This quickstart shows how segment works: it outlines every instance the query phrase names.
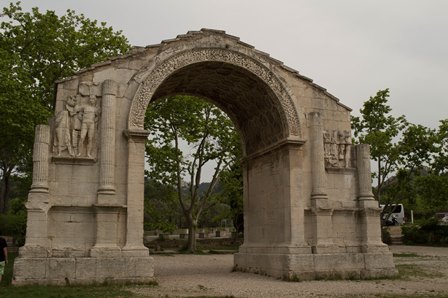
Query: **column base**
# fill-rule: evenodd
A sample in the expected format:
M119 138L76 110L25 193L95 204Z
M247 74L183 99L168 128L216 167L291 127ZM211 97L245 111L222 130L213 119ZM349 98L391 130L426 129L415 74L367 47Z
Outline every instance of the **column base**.
M234 255L234 268L238 271L249 272L266 275L293 281L323 279L359 279L385 277L395 276L397 273L391 252L361 253L357 252L351 253L295 254L267 253L249 253L241 251Z
M19 257L15 260L14 267L13 285L19 285L33 284L54 285L93 284L100 284L149 283L154 281L154 263L153 258L148 256L144 257L127 257L123 256L117 257L89 257L49 258L27 257Z
M149 255L149 249L142 244L141 246L127 246L123 247L122 252L123 256L132 257L144 257Z
M100 247L102 246L94 246L90 251L90 257L97 258L108 258L121 257L122 253L121 249L117 246L116 247L110 246Z

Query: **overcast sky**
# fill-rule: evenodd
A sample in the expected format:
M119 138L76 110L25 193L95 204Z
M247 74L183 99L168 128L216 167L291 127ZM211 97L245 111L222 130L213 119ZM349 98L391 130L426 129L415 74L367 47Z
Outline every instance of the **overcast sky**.
M357 115L364 101L381 89L389 88L391 95L389 102L396 116L404 114L411 122L437 128L439 120L448 118L448 1L444 0L336 0L219 0L162 0L158 1L144 0L22 0L22 7L26 10L36 6L43 10L54 10L61 15L69 8L90 18L106 22L116 30L122 30L132 45L142 46L159 43L164 39L173 38L190 30L205 28L220 29L238 37L312 79L354 110L353 114ZM2 0L2 6L10 2Z

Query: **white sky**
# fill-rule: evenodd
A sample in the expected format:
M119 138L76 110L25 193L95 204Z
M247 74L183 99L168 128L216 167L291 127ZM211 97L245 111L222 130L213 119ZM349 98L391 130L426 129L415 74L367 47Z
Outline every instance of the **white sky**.
M108 0L23 0L22 6L26 11L35 6L42 10L55 10L60 16L69 8L90 18L106 22L116 30L122 30L132 45L142 46L159 43L164 39L173 38L190 30L205 28L224 30L229 34L240 37L243 42L249 43L309 77L353 109L353 114L357 115L364 101L381 89L390 88L391 94L389 101L395 115L404 114L411 122L437 128L439 120L448 118L448 83L448 1L444 0L287 0L189 0L130 0L126 1ZM1 0L2 7L10 2Z

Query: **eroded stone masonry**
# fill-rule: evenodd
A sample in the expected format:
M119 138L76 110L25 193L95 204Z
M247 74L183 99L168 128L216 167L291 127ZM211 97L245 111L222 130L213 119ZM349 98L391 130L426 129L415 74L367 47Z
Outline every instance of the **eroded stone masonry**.
M55 114L50 124L37 126L35 136L33 182L26 205L28 214L26 242L14 264L14 284L50 284L114 282L146 282L154 279L154 262L143 242L143 197L145 140L149 134L143 127L145 111L155 99L174 94L192 94L206 98L215 103L231 117L241 134L244 155L243 164L245 229L244 242L234 258L235 269L287 278L313 279L332 276L341 278L390 276L396 274L391 252L381 241L378 204L373 198L371 187L369 146L351 144L350 109L313 81L233 36L221 31L205 29L186 33L157 45L133 49L130 53L96 65L58 82Z

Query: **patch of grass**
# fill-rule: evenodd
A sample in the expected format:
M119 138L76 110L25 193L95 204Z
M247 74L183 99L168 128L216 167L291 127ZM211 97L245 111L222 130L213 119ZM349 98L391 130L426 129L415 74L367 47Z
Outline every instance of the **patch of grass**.
M190 298L235 298L235 296L231 295L230 296L228 295L224 296L187 296Z
M125 287L111 286L68 286L64 287L60 286L45 286L32 285L28 286L14 286L0 287L0 297L10 298L39 297L45 298L49 297L60 298L88 298L93 297L98 298L121 297L138 297Z
M420 266L413 264L397 264L396 267L399 272L399 278L401 279L405 279L415 277L435 278L444 276L443 274L439 272L429 271L425 269Z
M227 296L189 296L189 298L235 298L235 296L231 295L230 296L226 295Z
M285 274L282 278L283 281L292 282L299 282L301 281L297 274L295 273L291 274L293 275L289 275Z
M395 253L394 252L393 257L419 257L421 256L415 253Z
M381 293L383 294L368 294L350 295L346 295L338 296L336 297L345 298L374 298L378 297L385 298L437 298L447 298L448 294L442 293L428 293L408 294L385 294Z
M203 291L207 290L207 287L203 286L205 285L198 284L198 288Z

